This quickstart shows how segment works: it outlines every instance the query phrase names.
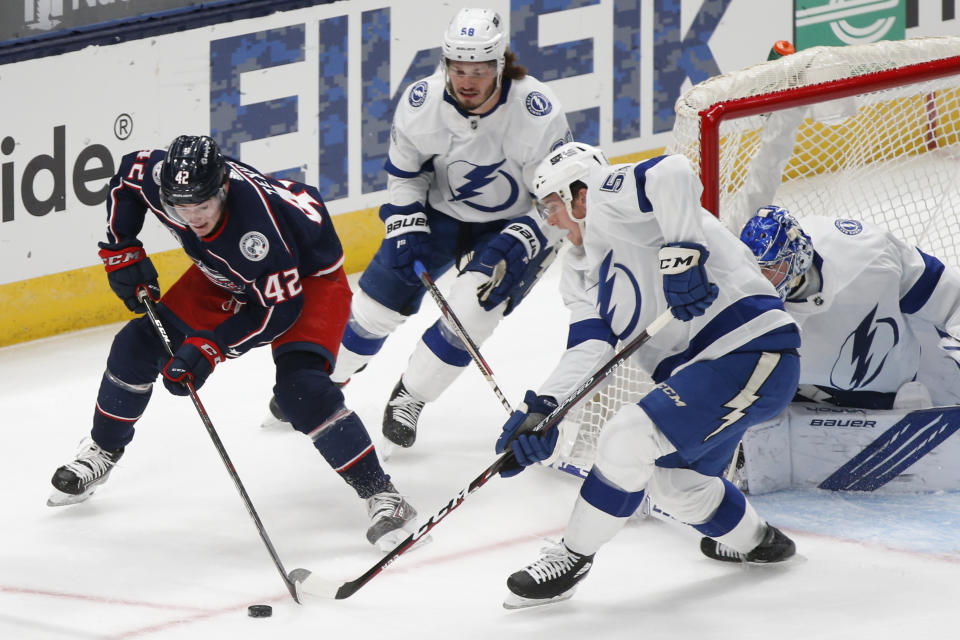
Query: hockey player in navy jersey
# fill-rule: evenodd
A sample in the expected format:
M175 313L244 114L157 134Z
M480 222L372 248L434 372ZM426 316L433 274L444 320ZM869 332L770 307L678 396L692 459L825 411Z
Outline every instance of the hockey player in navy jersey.
M154 301L176 352L169 358L149 319L141 315L127 323L114 338L97 399L92 430L75 460L57 469L52 479L54 490L47 504L57 506L84 501L105 481L133 438L135 425L145 410L158 375L169 393L187 396L187 379L199 389L218 364L261 345L270 345L276 366L275 398L296 429L310 437L323 458L366 501L371 522L366 538L387 550L409 534L402 528L413 523L416 512L395 488L381 467L368 433L360 418L346 407L340 388L330 380L352 295L344 274L342 246L316 187L269 178L247 165L223 156L213 138L180 135L167 150L153 149L126 154L110 184L107 205L107 240L98 244L111 288L132 312L146 311L137 293L144 288ZM161 298L156 271L138 238L148 211L152 213L175 237L194 263Z
M460 271L448 295L451 307L478 345L491 335L501 318L517 306L555 256L560 235L539 217L531 199L533 169L545 154L571 138L565 114L549 88L527 74L507 47L507 34L501 18L494 10L469 8L458 11L443 36L441 64L435 74L412 84L401 97L394 116L388 160L388 201L378 212L385 225L385 238L360 280L332 379L343 385L378 353L388 336L420 307L425 290L413 268L418 259L435 278L454 266ZM405 448L414 445L419 417L424 404L436 399L470 363L470 356L446 320L440 319L423 334L390 397L384 414L383 433L388 440Z
M741 230L741 239L756 257L762 271L775 286L803 332L801 380L803 398L842 406L870 409L891 409L901 403L944 406L960 404L960 363L957 359L960 335L960 272L936 258L902 241L884 229L858 220L807 215L798 221L783 207L769 206L760 208Z
M534 190L551 223L568 230L573 247L565 258L560 290L571 313L567 348L554 371L537 391L527 391L524 405L505 423L495 451L513 450L518 464L505 472L509 476L550 455L557 441L557 426L539 434L529 430L612 355L618 341L629 341L668 308L674 318L633 355L658 385L636 404L626 404L606 423L598 444L595 464L584 481L560 545L545 549L541 557L509 577L507 608L530 606L567 599L589 571L597 551L619 531L647 494L662 510L706 535L700 547L705 555L716 560L762 563L782 561L796 553L793 541L759 517L740 490L721 477L747 427L777 415L790 401L798 381L800 333L771 285L763 277L740 242L700 205L701 183L685 156L661 156L635 164L609 165L599 150L575 141L548 155L535 171Z

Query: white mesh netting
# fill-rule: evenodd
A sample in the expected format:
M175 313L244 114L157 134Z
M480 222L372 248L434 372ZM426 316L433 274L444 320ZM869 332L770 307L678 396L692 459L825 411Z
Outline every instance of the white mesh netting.
M718 148L703 150L714 153L720 172L717 179L702 171L705 192L714 191L721 221L735 234L758 207L772 203L783 206L796 215L817 214L854 218L879 223L901 238L955 266L960 266L957 237L960 233L960 77L960 60L945 61L960 55L960 38L936 37L844 47L817 47L710 79L692 88L677 101L673 140L666 153L684 153L699 170L701 166L701 113L715 105L745 104L743 99L761 98L766 113L720 119ZM562 428L561 460L584 469L592 464L597 437L605 420L625 402L635 402L652 387L647 375L629 363L620 368L606 388L572 411ZM939 78L917 81L913 68L899 86L877 90L877 82L890 82L884 71L920 64L917 73L936 67ZM839 85L856 85L855 95L808 103L809 87L818 84L825 92Z

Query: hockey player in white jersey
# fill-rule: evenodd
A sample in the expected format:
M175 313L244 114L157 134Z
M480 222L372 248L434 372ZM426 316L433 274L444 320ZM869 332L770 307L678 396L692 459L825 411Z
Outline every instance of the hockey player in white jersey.
M387 163L389 201L379 209L386 228L383 243L360 279L333 378L342 385L374 357L390 334L420 307L425 290L413 268L418 259L436 279L454 265L461 271L449 294L449 304L478 345L490 336L503 316L517 306L555 256L561 235L538 216L531 197L533 172L541 158L571 138L566 116L550 88L528 75L507 47L508 36L501 18L494 10L469 8L458 11L443 36L441 63L436 73L409 86L395 111ZM443 318L424 332L390 398L384 414L383 433L390 441L406 448L414 444L419 416L425 403L435 400L470 362L470 355Z
M805 216L799 222L782 207L768 206L760 208L744 227L740 236L785 301L785 307L802 329L800 385L803 398L842 406L870 409L890 409L906 402L943 406L960 404L960 293L960 272L877 226L851 219Z
M799 374L799 332L772 286L762 277L744 246L700 205L701 185L688 160L680 155L661 156L635 164L608 165L599 149L573 142L549 154L536 169L535 194L552 223L570 230L570 242L583 241L565 257L561 290L571 314L567 348L556 368L538 392L527 391L524 404L505 424L495 450L512 450L518 464L504 473L509 476L550 455L558 437L556 426L541 434L529 431L563 398L613 354L614 344L634 338L667 308L676 319L656 333L634 356L658 385L637 404L625 404L605 426L599 441L595 464L584 481L560 545L545 550L540 558L509 577L507 608L529 606L566 599L589 571L596 552L620 530L648 492L652 501L678 520L688 523L705 536L700 549L712 559L760 563L784 561L796 552L793 541L759 517L734 484L720 478L747 427L778 414L793 396Z

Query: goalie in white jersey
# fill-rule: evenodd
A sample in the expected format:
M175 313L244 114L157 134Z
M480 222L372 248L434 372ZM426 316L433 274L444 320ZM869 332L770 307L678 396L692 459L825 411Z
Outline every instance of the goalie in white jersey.
M507 49L507 34L500 16L490 9L461 9L453 19L443 37L443 59L436 73L409 86L396 108L387 163L389 202L379 209L386 228L385 240L360 279L333 378L340 385L369 363L391 333L420 307L425 290L413 267L419 260L436 279L453 265L461 271L448 296L451 307L478 345L490 336L502 317L518 305L554 257L562 236L539 216L531 198L533 171L545 154L571 139L567 118L551 90L516 64L516 56ZM384 415L383 432L387 439L405 448L414 444L419 416L425 403L435 400L470 363L469 353L444 318L428 328L415 348L407 368L392 393Z
M661 156L640 163L609 166L599 149L573 142L549 154L537 168L534 191L553 223L568 230L573 248L565 258L561 290L571 314L567 349L553 373L537 392L527 391L524 407L507 420L495 450L512 449L518 463L506 476L549 456L557 441L557 426L542 434L529 431L611 355L618 341L629 342L668 308L676 319L654 334L634 356L659 384L638 403L624 405L608 423L600 437L595 463L581 489L561 543L509 578L507 607L529 606L568 598L592 565L594 554L621 529L648 491L653 502L676 519L690 524L704 535L700 549L713 559L743 562L778 562L795 554L794 542L761 519L735 486L721 477L747 427L777 415L794 395L799 373L799 331L771 285L761 275L745 246L700 205L701 185L688 160L680 155Z
M908 402L942 406L960 404L960 341L960 272L877 226L855 220L808 215L799 222L782 207L769 206L760 208L742 229L741 238L756 257L761 269L785 300L785 307L802 328L800 394L808 399L842 406L869 409L891 409Z

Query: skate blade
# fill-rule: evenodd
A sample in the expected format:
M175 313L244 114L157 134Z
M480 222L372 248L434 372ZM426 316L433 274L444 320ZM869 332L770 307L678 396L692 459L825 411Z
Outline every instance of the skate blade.
M88 499L93 493L93 488L89 489L81 494L68 494L54 488L49 496L46 504L50 507L66 506L79 503Z
M525 609L540 606L561 602L570 599L576 591L575 587L553 598L539 599L526 598L513 593L509 591L502 604L504 609L511 610Z

